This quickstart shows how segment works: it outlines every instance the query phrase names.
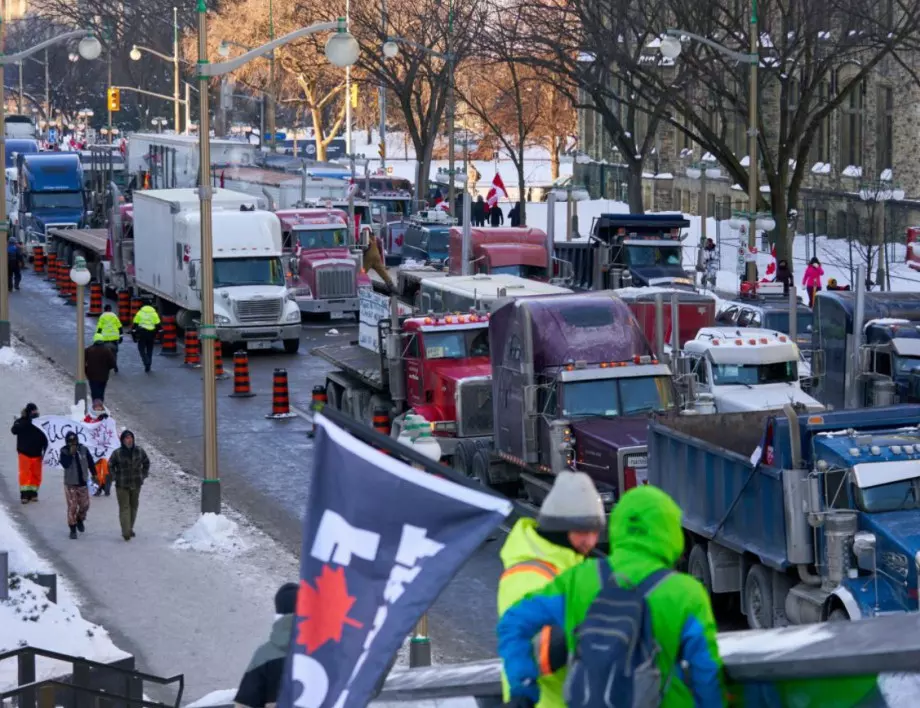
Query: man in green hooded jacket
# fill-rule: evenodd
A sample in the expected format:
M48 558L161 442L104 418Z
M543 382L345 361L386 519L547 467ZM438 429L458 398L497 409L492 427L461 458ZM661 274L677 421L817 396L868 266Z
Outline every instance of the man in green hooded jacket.
M534 705L540 700L539 669L533 655L532 638L545 626L564 626L569 654L573 655L576 643L575 633L601 589L597 563L609 563L618 582L634 586L656 571L673 568L683 552L684 542L680 509L666 493L654 487L642 486L626 493L611 512L609 523L610 556L606 559L590 559L562 573L540 590L528 595L505 612L498 624L498 648L510 689L511 705L521 708ZM661 705L665 708L720 708L725 705L716 635L716 626L707 592L697 580L686 574L673 572L657 584L647 597L654 637L661 649L657 659L664 684Z

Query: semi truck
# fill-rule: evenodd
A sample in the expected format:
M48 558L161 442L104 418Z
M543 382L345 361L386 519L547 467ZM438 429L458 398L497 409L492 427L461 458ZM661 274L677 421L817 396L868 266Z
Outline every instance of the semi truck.
M615 290L616 295L628 305L649 341L656 345L656 351L663 352L665 343L674 342L673 326L676 320L677 332L677 344L681 346L696 337L697 333L701 328L713 325L716 317L717 298L710 294L680 288L658 287L645 287L639 288L625 287Z
M853 408L894 403L920 402L920 305L920 293L902 292L865 292L864 285L858 278L855 291L821 291L815 299L812 349L821 353L819 375L815 395L821 401L836 408Z
M539 229L527 227L509 227L505 228L471 228L469 249L470 273L505 274L541 280L547 280L548 258L546 234ZM450 229L450 257L449 266L451 275L460 275L463 271L462 245L463 239L463 228L454 227Z
M920 567L920 428L920 406L905 405L853 411L798 414L788 404L783 411L732 413L710 416L667 414L653 416L648 427L648 482L671 494L680 507L687 543L687 570L705 585L719 605L737 600L751 628L764 629L777 626L863 618L895 612L915 612L918 608L918 571Z
M288 261L290 276L289 285L302 313L327 315L359 312L358 289L361 284L370 288L370 281L360 268L360 253L354 249L354 239L346 221L347 215L339 210L299 209L275 212L280 221Z
M244 345L249 349L269 349L275 341L282 341L286 353L295 353L299 350L301 327L300 309L285 286L280 223L273 213L255 208L262 203L250 195L217 188L213 193L212 226L213 241L214 317L218 339L228 345ZM133 206L133 285L137 290L156 296L160 313L175 314L178 326L184 329L200 322L201 294L201 223L197 190L190 189L136 191Z
M489 324L493 418L492 446L461 440L454 457L454 468L486 485L516 491L521 485L532 502L540 505L557 473L574 467L591 475L606 506L612 505L621 494L646 479L646 430L648 413L673 407L677 401L669 367L657 359L627 305L611 292L523 298L498 304L492 313Z
M50 153L22 153L17 156L18 214L18 236L30 251L32 246L45 243L47 229L51 227L62 228L84 228L88 226L88 216L83 173L79 154L73 153L54 152Z
M804 391L801 382L803 377L802 366L807 367L798 348L788 335L773 330L749 328L707 327L700 329L696 337L685 344L681 352L682 360L675 368L688 373L684 380L692 383L687 389L691 404L701 403L719 413L780 409L787 403L800 406L805 410L814 412L823 410L824 406Z

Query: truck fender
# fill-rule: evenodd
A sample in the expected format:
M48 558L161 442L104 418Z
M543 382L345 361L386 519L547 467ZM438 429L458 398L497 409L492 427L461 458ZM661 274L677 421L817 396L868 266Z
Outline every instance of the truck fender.
M829 617L833 603L832 598L837 597L843 605L851 620L856 620L861 619L863 615L859 605L850 590L843 586L838 586L830 595L824 606L823 617L825 620Z

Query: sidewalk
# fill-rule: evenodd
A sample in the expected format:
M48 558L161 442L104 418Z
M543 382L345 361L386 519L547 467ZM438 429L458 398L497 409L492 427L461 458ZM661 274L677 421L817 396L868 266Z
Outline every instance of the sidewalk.
M144 429L119 409L117 397L106 403L120 431L129 427L151 459L151 474L141 493L135 539L125 543L120 534L115 496L93 498L84 533L77 541L68 538L61 470L45 469L39 504L19 504L15 439L7 428L27 402L36 402L42 414L68 415L74 385L35 351L14 340L15 354L0 354L0 420L6 421L0 435L0 500L35 551L76 589L83 618L107 629L118 648L135 655L139 670L162 676L185 673L186 685L183 703L191 702L215 690L236 687L254 649L267 638L274 615L273 595L281 584L298 579L298 561L228 508L218 522L233 521L223 529L201 523L199 481L184 474L146 438ZM187 530L186 541L176 543ZM0 536L0 550L6 545Z

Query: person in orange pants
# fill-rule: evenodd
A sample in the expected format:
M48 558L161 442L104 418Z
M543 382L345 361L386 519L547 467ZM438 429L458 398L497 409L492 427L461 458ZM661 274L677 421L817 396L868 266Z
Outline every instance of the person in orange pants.
M34 420L40 416L37 405L33 403L28 403L21 413L21 417L15 421L10 432L17 437L17 445L20 495L22 504L38 501L38 494L42 479L43 458L48 447L47 437L41 429L34 425Z

